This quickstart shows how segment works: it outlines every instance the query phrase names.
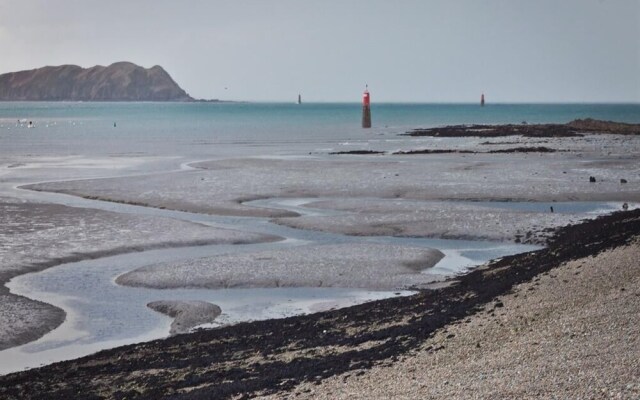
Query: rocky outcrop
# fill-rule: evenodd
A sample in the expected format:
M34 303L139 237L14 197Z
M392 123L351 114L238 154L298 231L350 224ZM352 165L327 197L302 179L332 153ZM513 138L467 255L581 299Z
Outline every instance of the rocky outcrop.
M528 124L482 125L457 125L413 130L403 135L410 136L451 137L499 137L512 136L535 137L578 137L593 133L604 134L613 134L636 135L640 134L640 124L632 124L590 119L578 119L565 124Z
M584 119L577 119L568 123L567 126L580 131L587 132L623 134L628 134L635 135L640 134L640 124L633 124L610 121L597 120L590 118Z
M170 76L162 67L157 66L147 69L129 62L119 62L106 66L95 66L87 69L74 65L50 66L41 68L4 74L0 75L0 101L188 101L193 100Z

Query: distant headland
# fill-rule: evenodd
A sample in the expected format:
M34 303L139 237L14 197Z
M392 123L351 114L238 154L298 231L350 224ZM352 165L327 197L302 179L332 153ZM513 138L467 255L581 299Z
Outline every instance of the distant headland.
M96 66L89 68L84 68L74 65L48 66L36 69L2 74L0 78L0 101L196 101L181 88L161 66L156 65L148 69L129 62L119 62L106 66Z

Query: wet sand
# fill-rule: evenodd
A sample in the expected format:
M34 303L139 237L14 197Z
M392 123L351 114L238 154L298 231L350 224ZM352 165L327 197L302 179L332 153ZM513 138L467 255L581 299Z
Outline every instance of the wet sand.
M43 270L50 267L71 262L160 248L181 247L219 243L224 244L272 241L278 238L263 235L218 229L202 225L164 218L128 215L97 210L43 203L25 202L19 199L3 197L0 201L0 298L2 306L0 310L0 350L33 341L61 324L65 318L64 311L48 304L18 296L9 292L5 283L15 276Z
M300 246L282 250L267 251L236 255L226 255L183 261L178 263L158 264L134 270L118 277L116 281L120 285L147 287L160 289L177 288L207 288L211 289L228 288L313 287L328 287L361 288L380 290L392 290L419 287L444 279L437 275L428 274L428 270L445 256L440 250L376 244L362 244L352 243L340 245Z
M579 208L580 203L569 204L552 202L542 203L536 207L526 207L528 203L518 203L508 200L499 202L465 201L428 201L370 198L335 198L327 200L320 200L308 203L305 207L322 210L333 210L335 214L322 216L304 215L293 218L276 218L273 222L295 228L335 232L348 235L387 235L391 236L483 240L544 245L554 228L577 222L590 216ZM622 202L612 202L610 206L603 203L603 208L611 206L611 210L602 209L600 213L595 206L592 216L609 211L621 209ZM632 207L640 206L640 203L632 203ZM555 207L555 212L550 212L551 207ZM590 204L582 203L584 208Z
M525 240L527 233L538 234L543 229L577 222L577 217L564 214L549 215L548 211L516 215L467 206L429 207L419 202L456 200L557 201L601 201L640 202L640 162L638 156L640 137L620 135L588 135L583 137L546 138L544 145L558 151L553 153L491 154L335 155L316 154L294 159L260 158L231 159L192 163L193 170L139 177L47 183L27 186L31 189L65 193L85 197L200 213L277 218L278 223L294 227L355 235L381 235L468 238L515 241L518 236ZM287 210L251 206L248 200L274 198L315 198L332 200L323 207L354 212L346 217L303 216ZM486 138L417 138L413 146L399 150L415 150L421 148L467 150L501 150L515 145L486 144ZM540 138L508 137L520 147L539 146ZM530 241L544 243L544 235ZM448 230L446 221L454 221Z

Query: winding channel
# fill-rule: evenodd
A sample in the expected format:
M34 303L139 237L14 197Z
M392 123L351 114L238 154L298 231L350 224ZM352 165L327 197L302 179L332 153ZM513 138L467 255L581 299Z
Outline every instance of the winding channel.
M378 291L358 289L320 288L218 289L150 289L119 286L115 282L116 277L139 267L224 254L244 253L311 244L377 243L441 249L445 256L435 267L429 270L430 274L452 275L495 258L536 249L535 246L478 241L385 237L359 237L290 228L272 223L266 218L217 216L176 211L86 199L63 194L31 192L28 197L68 206L89 208L128 214L157 216L198 223L213 227L269 234L284 238L281 242L235 245L212 245L151 250L59 265L40 272L18 276L7 284L12 293L52 304L65 310L67 318L61 326L36 341L0 352L0 373L5 373L86 355L106 348L167 337L172 319L146 308L147 303L158 300L201 300L219 305L223 313L211 327L244 321L284 317L338 307L343 307L377 299L400 295L409 295L411 291ZM335 215L333 211L306 208L305 204L319 199L281 199L275 198L244 203L252 206L283 209L305 215ZM594 203L585 208L592 211L606 208L606 203ZM512 202L508 207L519 207Z

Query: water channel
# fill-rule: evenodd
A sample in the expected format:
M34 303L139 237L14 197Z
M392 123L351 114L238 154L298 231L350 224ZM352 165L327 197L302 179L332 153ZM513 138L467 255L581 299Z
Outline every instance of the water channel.
M53 193L42 193L37 195L42 200L74 207L84 207L129 214L158 216L203 224L214 227L263 233L283 237L282 241L270 243L235 245L212 245L144 251L60 265L40 272L18 276L7 284L12 293L52 304L65 310L68 317L61 326L36 341L0 352L0 373L6 373L66 359L76 358L102 349L159 338L167 337L172 319L146 308L148 302L160 300L201 300L219 305L223 313L210 328L243 321L276 318L348 306L372 300L413 293L407 290L395 291L379 291L343 288L193 289L153 289L126 287L115 284L115 279L122 274L140 267L161 263L221 255L291 247L309 244L377 243L440 249L446 256L428 273L451 276L495 258L536 249L536 246L479 241L386 237L357 237L291 228L275 224L264 218L214 216L93 200ZM611 203L522 203L508 202L491 206L527 210L540 207L546 210L552 204L562 212L576 211L594 215L611 211L620 205ZM315 199L269 199L250 202L252 206L284 209L304 215L328 215L336 212L305 207L307 203L319 200Z

